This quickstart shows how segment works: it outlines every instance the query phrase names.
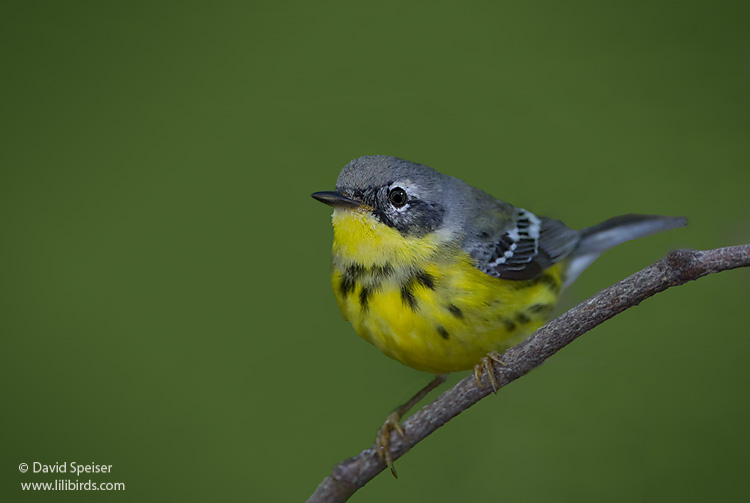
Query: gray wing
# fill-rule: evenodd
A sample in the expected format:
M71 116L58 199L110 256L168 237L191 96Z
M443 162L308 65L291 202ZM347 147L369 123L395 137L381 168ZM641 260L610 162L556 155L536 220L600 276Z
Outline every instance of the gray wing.
M478 216L476 220L477 225L472 235L468 236L464 247L475 260L477 268L489 275L500 278L514 280L525 280L537 278L548 268L572 252L580 240L579 232L569 228L561 221L544 217L538 217L529 211L508 205L503 207L498 205L498 212Z

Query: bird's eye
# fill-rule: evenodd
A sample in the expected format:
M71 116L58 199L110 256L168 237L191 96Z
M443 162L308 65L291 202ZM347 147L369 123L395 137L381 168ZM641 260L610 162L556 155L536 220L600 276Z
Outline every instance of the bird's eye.
M398 208L402 207L406 204L407 200L407 195L404 189L399 187L395 187L389 192L388 196L389 200L394 207Z

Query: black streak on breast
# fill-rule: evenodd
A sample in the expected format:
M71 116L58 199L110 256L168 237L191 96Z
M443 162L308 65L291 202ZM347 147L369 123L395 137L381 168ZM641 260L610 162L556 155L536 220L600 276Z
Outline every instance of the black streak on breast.
M462 310L453 304L449 304L448 307L449 312L455 317L459 319L463 319L463 314Z
M436 328L437 331L443 339L448 340L449 336L449 334L445 328L441 325L438 325Z

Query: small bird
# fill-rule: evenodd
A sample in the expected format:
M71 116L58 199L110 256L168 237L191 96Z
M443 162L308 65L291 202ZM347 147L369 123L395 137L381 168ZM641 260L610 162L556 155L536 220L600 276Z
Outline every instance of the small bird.
M483 371L495 390L493 362L501 362L499 354L522 341L546 322L562 290L570 284L605 251L624 242L687 224L684 218L632 214L616 217L579 231L570 229L562 221L540 216L497 199L455 177L442 174L429 167L391 156L362 156L345 165L338 177L335 191L315 192L311 197L333 207L332 288L343 317L350 321L358 335L392 358L415 369L438 375L435 379L411 400L392 413L378 433L376 444L380 455L396 476L389 444L392 430L405 435L399 424L402 416L426 394L445 380L446 373L472 369L479 384Z

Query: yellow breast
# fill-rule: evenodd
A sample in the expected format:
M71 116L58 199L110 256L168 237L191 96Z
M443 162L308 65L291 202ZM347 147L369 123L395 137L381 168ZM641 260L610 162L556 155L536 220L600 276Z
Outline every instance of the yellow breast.
M416 369L436 373L444 373L472 368L481 357L492 351L502 351L518 343L543 324L556 302L561 284L561 267L557 265L549 269L538 279L527 281L513 281L494 278L476 269L470 256L459 247L450 243L450 236L433 233L420 238L406 238L397 231L382 224L363 212L336 209L333 216L334 232L332 284L336 299L344 317L350 321L359 335L376 346L388 356Z

